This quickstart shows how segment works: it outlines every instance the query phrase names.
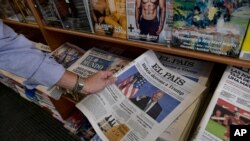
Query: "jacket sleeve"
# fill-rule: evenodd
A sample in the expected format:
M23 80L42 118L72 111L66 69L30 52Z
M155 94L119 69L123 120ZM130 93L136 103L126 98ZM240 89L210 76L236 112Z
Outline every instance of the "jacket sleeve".
M56 84L61 78L65 71L64 67L56 62L53 57L35 48L33 43L22 35L19 35L12 30L11 28L6 25L0 20L0 69L2 69L27 79L24 84L29 88L33 88L38 85L42 85L50 87Z

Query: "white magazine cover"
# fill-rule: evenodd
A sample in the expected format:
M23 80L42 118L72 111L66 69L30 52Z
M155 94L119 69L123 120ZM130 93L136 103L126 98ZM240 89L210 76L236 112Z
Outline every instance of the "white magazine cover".
M209 77L210 77L214 64L214 63L203 61L192 59L165 54L165 53L156 52L156 54L158 58L163 65L164 66L173 71L175 71L188 78L205 86L208 86ZM157 141L181 141L185 140L188 135L190 131L190 129L196 117L197 113L198 110L200 106L200 102L202 97L199 97L195 102L174 121L160 136ZM201 94L205 96L205 93Z
M114 75L117 79L117 81L100 92L96 94L90 95L85 98L76 105L77 108L82 111L89 120L95 130L102 140L123 140L121 141L155 140L177 117L191 105L194 101L205 89L205 87L193 81L162 66L152 50L149 50L140 56Z
M232 66L228 66L225 71L218 85L202 119L197 129L197 131L194 137L194 140L199 141L226 141L230 140L230 125L249 125L250 121L250 69L240 69Z

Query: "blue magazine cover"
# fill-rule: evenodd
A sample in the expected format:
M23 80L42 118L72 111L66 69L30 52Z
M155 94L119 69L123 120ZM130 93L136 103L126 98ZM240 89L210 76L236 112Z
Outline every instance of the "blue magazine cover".
M243 0L239 1L235 0L174 0L174 8L173 25L171 45L173 47L184 48L199 51L209 52L211 53L235 57L238 57L246 31L249 20L249 14L250 9L248 0ZM242 13L246 13L243 17Z

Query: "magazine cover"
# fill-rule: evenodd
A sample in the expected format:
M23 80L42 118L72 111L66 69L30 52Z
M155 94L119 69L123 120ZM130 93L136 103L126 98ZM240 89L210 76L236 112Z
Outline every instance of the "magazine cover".
M166 15L165 26L163 30L164 30L163 32L165 37L164 38L167 47L171 47L171 46L170 42L171 44L172 35L173 19L174 10L173 5L173 0L166 0Z
M240 53L240 57L238 58L245 60L249 60L250 62L250 25L249 25L246 36L244 40L244 42Z
M126 11L126 0L90 0L90 12L92 19L92 23L94 28L95 34L104 35L120 38L125 39L127 39L127 34L126 30L127 26Z
M35 18L32 13L30 9L26 0L13 0L14 2L20 10L21 15L22 14L24 22L27 22L32 24L36 24L36 22Z
M250 9L249 5L249 1L246 0L230 2L225 0L188 0L190 1L182 0L174 0L174 9L173 26L171 47L184 48L198 51L209 52L216 54L230 56L238 58L249 20L249 16L248 18L241 16L242 11L249 13Z
M171 13L167 13L166 11L172 9L168 9L166 8L171 8L171 4L172 0L156 0L152 1L134 0L127 0L126 3L127 7L126 12L127 10L127 25L128 39L130 40L147 41L145 42L157 43L166 44L167 32L168 27L164 27L166 26L166 19L171 19ZM167 17L167 14L170 14L169 17Z
M86 51L77 46L69 43L67 42L63 44L51 53L52 55L58 63L63 65L66 68L70 67L73 63L77 61L85 52Z
M23 20L21 15L20 12L19 14L17 10L13 8L13 4L12 1L8 1L6 0L1 2L0 17L2 19L6 19L15 21L20 22Z
M90 23L88 13L85 5L86 5L84 1L82 0L55 0L35 0L36 3L40 11L44 21L46 25L47 25L60 28L74 30L84 32L88 32L93 33Z
M230 141L230 125L250 125L250 98L249 100L250 92L249 94L250 88L250 69L244 69L231 66L228 66L225 71L217 87L205 113L203 116L201 121L197 129L196 136L195 134L194 140L201 141Z

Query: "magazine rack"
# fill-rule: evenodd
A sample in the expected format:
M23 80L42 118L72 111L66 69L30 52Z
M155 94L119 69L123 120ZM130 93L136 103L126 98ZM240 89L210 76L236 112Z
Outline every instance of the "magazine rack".
M128 53L130 57L135 57L146 50L151 49L157 51L174 55L189 57L202 60L214 62L218 64L225 65L232 65L242 67L250 68L250 61L241 60L237 58L235 58L208 53L195 51L184 49L167 47L163 45L147 43L145 42L132 41L128 40L93 34L63 29L47 26L44 24L41 16L35 3L31 0L27 0L29 6L36 20L37 24L22 23L4 19L2 21L12 27L16 27L25 28L28 30L36 29L41 31L43 37L52 50L54 50L58 47L65 42L70 42L74 44L80 45L84 50L84 47L88 48L94 45L98 47L99 46L104 44L119 48L124 48L128 49ZM52 100L57 108L58 111L65 120L70 114L74 107L74 103L72 101L68 100L63 96L60 100L56 101L57 100ZM218 84L218 82L215 83Z

